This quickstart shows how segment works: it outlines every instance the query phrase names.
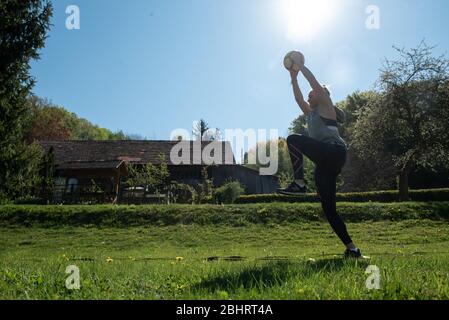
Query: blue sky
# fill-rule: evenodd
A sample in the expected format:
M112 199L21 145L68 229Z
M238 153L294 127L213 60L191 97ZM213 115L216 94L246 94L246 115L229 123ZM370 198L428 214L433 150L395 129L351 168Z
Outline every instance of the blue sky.
M299 5L288 5L279 0L69 0L54 0L53 26L40 60L32 64L32 73L38 80L33 92L103 127L138 134L151 139L169 139L171 131L177 128L191 129L193 121L203 118L212 126L223 130L229 128L278 129L282 136L286 135L291 122L300 112L293 99L288 74L282 65L284 54L293 49L300 49L305 55L308 66L322 83L330 85L334 102L340 101L353 91L373 88L383 57L395 57L392 45L409 47L416 46L424 37L429 44L438 46L436 53L446 53L449 48L447 39L449 4L448 0L367 0L331 0L333 8L329 9L316 4L322 0L298 0ZM69 4L79 6L81 13L81 30L66 30L66 8ZM380 30L369 30L365 27L366 7L372 4L380 8ZM313 34L291 29L302 27L315 30ZM302 79L299 84L308 92L309 87Z

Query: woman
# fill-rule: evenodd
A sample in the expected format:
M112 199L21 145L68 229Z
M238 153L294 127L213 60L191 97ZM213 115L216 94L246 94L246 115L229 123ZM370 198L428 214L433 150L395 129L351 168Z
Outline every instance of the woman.
M347 231L346 225L336 212L336 181L346 161L346 155L347 149L345 141L340 136L336 120L344 121L344 113L335 107L331 99L328 89L320 84L310 70L303 65L298 71L290 70L295 99L307 118L309 136L294 134L288 137L287 141L293 167L295 181L285 189L279 189L279 193L289 195L303 194L307 191L304 179L303 154L315 163L315 182L321 201L323 210L331 226L346 247L345 257L361 258L361 252L354 244ZM300 71L310 84L312 88L306 102L298 85L297 77Z

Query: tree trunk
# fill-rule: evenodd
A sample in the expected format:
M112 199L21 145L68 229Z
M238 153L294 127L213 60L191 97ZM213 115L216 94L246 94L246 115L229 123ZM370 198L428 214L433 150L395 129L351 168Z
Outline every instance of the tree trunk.
M410 170L407 166L404 170L403 168L399 173L399 201L408 201L410 200L409 195L409 174Z

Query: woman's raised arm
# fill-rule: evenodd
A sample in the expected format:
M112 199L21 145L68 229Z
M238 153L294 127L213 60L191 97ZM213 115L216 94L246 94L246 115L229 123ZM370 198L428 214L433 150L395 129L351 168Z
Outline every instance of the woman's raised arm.
M312 111L308 102L306 102L302 93L299 87L297 77L299 72L297 71L291 70L290 72L295 99L301 109L305 115L307 115Z

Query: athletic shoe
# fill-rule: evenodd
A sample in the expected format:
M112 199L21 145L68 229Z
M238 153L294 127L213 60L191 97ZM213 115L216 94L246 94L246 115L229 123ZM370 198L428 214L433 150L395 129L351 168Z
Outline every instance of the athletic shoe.
M352 250L354 249L347 249L344 254L344 258L362 258L362 255L360 249L356 248L358 249Z
M306 194L307 190L307 187L304 185L303 187L299 186L296 182L293 182L290 186L284 189L279 189L277 190L279 194L295 196L296 195L301 195Z

